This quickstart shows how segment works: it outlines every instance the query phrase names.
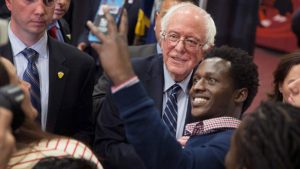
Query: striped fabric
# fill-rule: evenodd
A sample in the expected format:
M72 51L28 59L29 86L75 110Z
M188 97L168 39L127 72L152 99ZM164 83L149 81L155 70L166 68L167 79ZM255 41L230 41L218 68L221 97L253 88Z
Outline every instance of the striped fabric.
M83 158L87 160L91 161L97 164L98 169L103 169L102 165L100 163L96 157L93 153L87 146L80 142L76 140L67 138L56 138L54 139L48 140L43 140L39 142L32 145L25 149L23 149L14 153L10 160L8 165L8 169L24 169L31 168L40 160L47 157L66 157Z
M232 117L220 117L216 118L208 119L206 120L188 124L186 125L184 133L185 136L202 135L212 133L220 130L233 129L238 128L238 127L241 122L240 120Z
M41 111L41 99L40 88L39 73L36 64L39 54L34 50L30 48L26 48L21 52L28 61L27 67L23 75L23 80L27 81L31 86L30 95L31 101L33 105L37 110L39 113L40 115Z
M181 88L178 84L174 84L169 90L171 91L169 96L168 97L166 104L166 106L163 113L162 117L163 121L170 130L170 131L174 136L176 135L177 123L178 106L177 105L177 95L179 91Z

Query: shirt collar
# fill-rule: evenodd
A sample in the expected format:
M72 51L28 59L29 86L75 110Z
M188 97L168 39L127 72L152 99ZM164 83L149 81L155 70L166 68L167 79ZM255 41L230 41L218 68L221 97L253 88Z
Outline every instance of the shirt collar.
M240 120L232 117L218 117L216 118L208 119L206 120L188 124L186 125L184 135L189 136L198 135L202 135L215 132L221 130L235 129L238 128L238 127L241 122Z
M39 53L40 54L39 57L47 57L47 55L42 55L45 54L47 51L47 42L48 40L46 32L44 34L41 38L41 39L36 42L36 43L31 46L26 46L12 31L9 23L8 34L10 41L11 42L9 43L14 44L10 46L12 46L13 56L16 56L22 51L26 48L29 47L33 49Z
M157 54L162 54L162 50L159 44L160 43L156 43L156 46Z
M168 70L167 69L165 63L163 67L164 71L164 77L165 81L164 88L164 92L165 92L172 86L176 83L174 80L172 78ZM189 91L188 87L190 80L190 79L192 75L192 71L183 81L179 82L177 82L177 83L182 89L185 93L188 93Z

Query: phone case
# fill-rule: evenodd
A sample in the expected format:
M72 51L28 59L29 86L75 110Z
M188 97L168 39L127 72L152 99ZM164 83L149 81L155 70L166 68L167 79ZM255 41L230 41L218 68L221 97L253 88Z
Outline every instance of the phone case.
M101 1L94 19L94 26L95 24L102 33L107 34L107 21L104 15L103 8L103 7L108 6L110 10L110 14L114 17L116 23L118 24L120 19L125 0L101 0ZM100 42L100 40L94 35L90 32L88 38L89 41L92 42Z

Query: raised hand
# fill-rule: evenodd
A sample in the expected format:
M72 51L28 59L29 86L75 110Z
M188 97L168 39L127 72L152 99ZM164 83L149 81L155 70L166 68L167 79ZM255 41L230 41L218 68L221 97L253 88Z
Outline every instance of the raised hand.
M108 22L108 32L106 36L89 20L87 24L93 34L99 38L102 44L92 43L91 45L97 52L99 56L99 59L105 72L110 78L113 81L114 85L118 85L134 76L134 72L133 72L131 63L129 57L127 38L128 25L127 18L127 13L124 9L119 28L119 32L113 17L109 13L108 8L104 9L105 16Z

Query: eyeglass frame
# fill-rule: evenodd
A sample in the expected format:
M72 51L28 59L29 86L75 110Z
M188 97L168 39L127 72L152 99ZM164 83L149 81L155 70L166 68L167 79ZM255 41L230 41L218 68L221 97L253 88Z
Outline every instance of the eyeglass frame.
M163 32L162 31L161 36L169 42L174 43L173 46L175 46L180 42L178 41L183 41L184 47L187 49L197 50L195 49L198 47L202 47L208 42L201 43L201 39L200 41L198 38L191 36L182 36L178 33L174 32L170 31L172 32ZM171 34L176 35L178 36L176 37L172 37L176 39L170 39L169 35L173 35ZM198 44L192 44L193 42L193 41ZM189 44L187 44L187 42L192 42ZM196 45L194 46L190 46L192 45Z

